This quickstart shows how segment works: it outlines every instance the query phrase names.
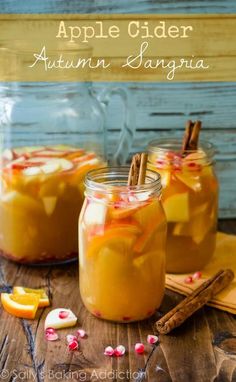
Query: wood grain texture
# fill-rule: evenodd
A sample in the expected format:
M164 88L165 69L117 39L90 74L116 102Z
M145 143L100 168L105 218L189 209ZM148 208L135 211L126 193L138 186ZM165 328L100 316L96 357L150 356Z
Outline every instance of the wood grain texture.
M181 0L176 1L170 0L164 0L160 2L159 0L130 0L128 3L127 0L89 0L85 1L71 0L36 0L32 1L28 0L1 0L1 13L236 13L236 4L234 0L227 0L223 1L219 0L193 0L195 1Z
M1 260L0 267L0 291L9 291L12 285L21 285L46 288L52 299L52 307L41 310L34 321L23 320L12 317L0 308L0 369L1 381L11 382L20 380L33 382L66 381L98 381L169 382L235 382L236 370L236 322L234 316L209 307L205 307L197 312L180 327L167 336L160 336L160 345L152 347L146 345L145 355L138 355L134 353L134 346L136 342L146 343L146 336L154 331L154 322L160 315L168 311L181 300L181 296L167 290L164 300L160 309L152 319L143 322L131 324L115 324L103 321L93 317L87 312L81 301L78 285L78 273L76 264L57 267L25 267ZM67 351L65 339L66 334L73 333L73 329L66 329L59 331L60 341L54 342L47 342L44 338L44 320L49 310L56 307L70 307L79 318L78 327L82 327L88 332L88 338L80 341L80 350L72 353ZM118 344L125 344L128 353L120 359L108 358L103 355L104 347L108 345L116 346ZM222 221L218 224L225 231L235 232L236 223L234 219L230 222ZM9 373L8 378L3 378L3 371Z

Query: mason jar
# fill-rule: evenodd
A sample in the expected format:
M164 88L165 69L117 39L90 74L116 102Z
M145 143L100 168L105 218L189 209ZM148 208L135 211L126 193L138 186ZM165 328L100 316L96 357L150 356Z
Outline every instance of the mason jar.
M82 299L86 307L93 315L109 320L119 322L130 322L144 319L152 315L160 305L164 294L165 270L166 220L160 199L161 191L160 175L150 170L147 171L145 184L140 186L127 186L129 169L127 167L113 168L107 168L90 171L85 178L86 196L79 220L79 256L80 290Z
M208 142L202 142L198 150L192 151L188 151L182 156L181 149L182 144L181 140L173 140L163 139L150 142L148 148L148 165L150 169L158 171L161 176L161 180L163 189L162 198L168 226L167 241L167 258L166 271L172 273L183 273L197 271L206 265L212 256L214 251L216 242L218 199L218 182L214 170L214 165L213 158L215 150L212 144Z

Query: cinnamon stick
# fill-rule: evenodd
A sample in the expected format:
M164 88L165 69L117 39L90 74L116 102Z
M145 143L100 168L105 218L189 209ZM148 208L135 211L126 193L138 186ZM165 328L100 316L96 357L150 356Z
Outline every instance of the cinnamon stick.
M182 146L182 154L185 155L187 151L192 151L197 150L198 146L198 144L199 136L202 124L201 121L192 122L191 120L190 120L186 122L186 124L185 131Z
M162 334L168 334L170 331L179 326L189 317L196 311L208 302L212 297L218 293L223 289L230 284L230 283L234 278L234 273L230 268L225 270L221 270L215 274L212 278L203 283L201 286L194 291L187 297L183 300L174 308L159 320L155 324L158 332Z
M139 153L133 156L130 168L128 180L128 186L132 186L144 184L145 183L146 171L147 159L147 155L148 154L144 153L139 154Z

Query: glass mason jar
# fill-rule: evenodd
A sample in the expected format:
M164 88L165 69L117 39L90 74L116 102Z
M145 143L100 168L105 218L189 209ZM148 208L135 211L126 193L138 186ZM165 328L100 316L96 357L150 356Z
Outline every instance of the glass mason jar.
M110 88L102 93L99 101L95 96L90 83L19 83L14 82L0 84L0 142L1 149L0 168L0 255L20 263L31 264L62 262L78 258L78 219L84 197L84 177L88 170L104 166L107 160L108 144L108 136L105 125L105 108L111 96L117 95L123 99L126 110L123 127L117 148L113 148L115 162L124 162L128 156L129 149L132 139L134 125L132 121L132 107L129 94L124 88Z
M183 157L181 153L181 146L182 144L180 140L172 140L164 139L150 142L148 148L149 153L148 164L149 168L157 171L161 176L163 191L163 205L168 223L167 246L167 258L166 271L172 273L185 273L199 270L207 264L214 252L216 241L218 198L218 184L213 165L214 146L208 142L202 142L198 150L194 151L188 151Z
M164 294L165 270L166 220L160 200L160 194L161 190L160 177L157 173L147 170L146 185L128 187L127 183L129 170L126 166L119 168L105 168L88 172L85 182L86 187L84 204L80 215L79 226L79 254L80 290L82 299L87 309L94 315L111 321L126 322L141 320L151 316L160 305Z

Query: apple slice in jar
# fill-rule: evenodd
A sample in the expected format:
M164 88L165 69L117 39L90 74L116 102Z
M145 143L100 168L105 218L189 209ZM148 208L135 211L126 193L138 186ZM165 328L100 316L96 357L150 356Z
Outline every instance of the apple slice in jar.
M105 224L107 212L107 207L105 203L101 202L94 202L90 201L88 204L84 213L84 222L86 226L94 226L101 225L103 226Z
M49 158L63 158L67 153L67 151L54 149L52 148L43 148L45 149L35 151L32 153L34 157Z
M11 149L5 149L2 154L2 156L3 160L9 161L8 162L13 160L17 158L17 155L15 151Z
M28 211L26 210L31 210L35 212L41 212L42 208L39 202L35 199L25 194L19 192L15 190L4 193L1 197L1 202L6 206L9 208L16 208L19 212L19 210L23 210Z
M53 196L46 196L42 198L43 206L44 204L44 209L47 215L47 216L51 216L53 213L56 207L57 201L57 197Z
M163 205L165 211L166 217L168 222L188 222L190 217L189 210L189 195L186 191L185 193L181 193L175 194L171 196L164 200Z

